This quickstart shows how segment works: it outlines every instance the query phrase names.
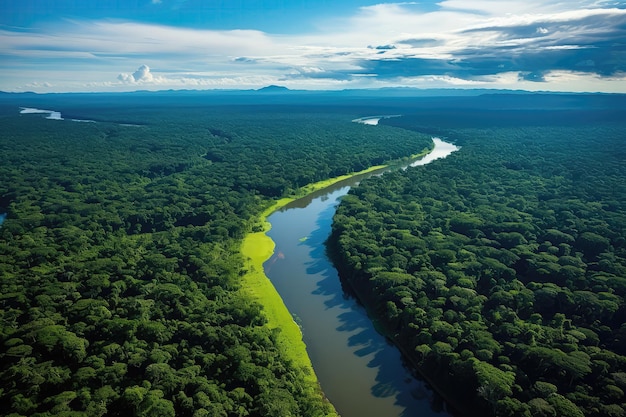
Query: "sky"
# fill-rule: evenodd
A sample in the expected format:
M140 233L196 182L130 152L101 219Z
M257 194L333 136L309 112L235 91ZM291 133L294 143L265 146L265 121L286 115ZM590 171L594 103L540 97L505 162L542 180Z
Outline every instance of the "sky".
M532 91L607 92L626 93L626 0L455 0L392 2L353 0L0 0L0 91L75 92L186 89L255 89L275 84L294 89L329 90L394 87L522 89Z

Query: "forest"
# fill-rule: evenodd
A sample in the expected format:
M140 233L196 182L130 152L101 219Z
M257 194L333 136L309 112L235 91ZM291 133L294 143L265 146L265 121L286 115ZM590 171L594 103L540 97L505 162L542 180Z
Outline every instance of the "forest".
M245 264L238 250L243 236L257 226L257 216L275 200L308 183L357 170L418 151L428 145L428 138L416 139L415 133L391 127L376 131L350 121L361 113L313 108L205 104L169 96L163 102L137 94L112 97L98 95L12 96L0 99L0 154L0 212L7 215L0 228L0 399L3 415L12 416L313 416L332 415L333 409L318 388L307 382L305 370L294 365L278 342L280 329L268 329L261 305L248 299L240 287ZM65 120L47 120L44 114L19 114L20 106L59 110ZM72 118L96 122L73 122Z
M244 236L259 229L259 215L276 201L307 184L411 155L430 146L430 135L440 135L462 147L461 151L424 169L410 169L363 182L341 203L328 246L342 275L388 334L449 403L500 416L623 416L626 383L625 320L626 260L624 97L594 95L493 95L439 98L386 97L379 94L203 94L195 91L121 94L0 94L0 214L7 213L0 227L0 403L6 416L332 416L334 409L280 344L280 329L268 328L263 306L241 289L246 263L239 250ZM384 113L407 116L386 120L374 129L350 120ZM19 114L21 106L59 111L65 120L47 120L44 114Z
M622 109L602 114L573 109L466 112L454 118L450 112L412 113L383 123L440 135L462 148L444 160L371 179L351 190L338 207L328 248L343 281L353 290L386 334L401 349L418 371L461 415L609 417L626 416L626 163L626 119L617 115Z

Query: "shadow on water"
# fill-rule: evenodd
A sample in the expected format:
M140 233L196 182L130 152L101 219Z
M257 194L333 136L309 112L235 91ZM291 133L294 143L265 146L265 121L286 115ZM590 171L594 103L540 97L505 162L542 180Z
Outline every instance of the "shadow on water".
M327 308L331 308L339 306L345 306L352 297L343 291L343 286L339 279L337 272L326 255L326 248L325 243L329 235L332 219L337 207L338 203L330 206L319 214L316 224L316 228L309 236L307 240L301 243L311 248L309 254L312 262L307 263L306 274L313 274L324 277L317 283L317 287L312 294L319 296L333 297L324 302Z
M290 204L269 217L272 228L267 234L276 242L276 255L264 265L265 271L291 312L299 317L308 351L323 390L343 417L440 417L449 416L440 398L429 389L426 383L414 377L404 364L400 351L375 329L366 312L348 288L344 288L336 270L326 255L326 241L330 233L334 213L341 197L363 177L343 182ZM415 164L424 164L436 157L444 157L458 148L452 147L445 149L445 143L434 138L435 147L429 158L425 158Z
M415 377L405 364L398 349L385 337L376 331L364 308L340 280L336 270L327 256L325 243L329 235L333 216L336 210L338 202L329 206L318 213L315 230L300 244L310 248L310 260L306 265L306 273L321 277L312 293L316 296L324 296L326 309L340 307L342 312L337 316L339 323L336 329L339 332L349 332L348 345L356 356L369 359L367 367L377 370L374 384L370 389L372 396L380 398L394 397L394 404L402 409L400 417L431 416L447 416L441 401L425 382Z

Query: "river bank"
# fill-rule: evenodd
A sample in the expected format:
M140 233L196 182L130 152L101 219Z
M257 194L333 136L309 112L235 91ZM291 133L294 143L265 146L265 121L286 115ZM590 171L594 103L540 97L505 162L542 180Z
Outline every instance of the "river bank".
M395 346L402 354L403 359L409 363L412 370L432 388L445 403L447 409L451 414L456 415L459 411L467 408L467 404L463 404L455 399L454 395L445 388L432 373L428 372L421 366L414 350L410 349L388 323L383 319L381 319L376 311L376 300L373 296L376 289L369 285L359 285L349 278L350 274L345 271L339 270L339 277L347 292L351 293L365 309L368 315L372 320L376 330ZM333 247L333 239L329 239L329 255L335 265L341 265L341 259L335 256L335 251Z
M262 305L268 322L268 327L272 329L279 329L278 342L281 349L285 354L306 377L306 381L312 391L316 391L315 395L325 398L321 389L304 341L302 333L292 314L287 308L281 296L264 272L263 265L274 253L275 244L267 234L271 227L268 218L273 213L287 207L297 206L300 201L305 202L317 193L334 185L363 176L374 175L378 172L383 172L391 166L395 166L400 162L414 161L431 153L435 144L434 141L433 146L407 158L403 161L394 161L386 165L373 166L365 170L329 179L308 185L299 189L291 196L278 200L259 215L254 231L245 236L241 245L240 252L244 259L246 273L243 277L242 292L252 300ZM336 412L329 415L337 415Z
M293 196L280 199L259 215L258 222L261 230L249 233L243 239L240 250L244 260L245 275L243 277L241 291L253 301L262 305L267 321L267 326L272 329L280 329L278 336L279 347L298 369L304 374L311 393L321 397L326 401L304 343L301 330L291 313L287 308L278 292L264 272L263 265L274 253L275 244L267 234L272 225L266 220L271 214L284 207L319 191L346 180L357 176L384 170L389 165L378 165L362 171L333 178L304 186L295 192ZM335 410L328 416L338 416Z
M248 233L243 239L240 250L244 260L245 275L243 277L241 291L253 301L262 305L267 321L267 326L272 329L280 329L278 336L279 347L284 353L305 376L311 391L315 391L317 396L324 397L303 340L301 330L284 303L280 295L264 272L263 265L274 253L275 244L267 234L272 225L266 219L274 212L309 195L356 176L371 173L385 169L388 165L378 165L362 171L333 178L307 185L299 189L291 196L277 200L274 204L261 213L258 219L258 231ZM328 416L339 416L334 411Z

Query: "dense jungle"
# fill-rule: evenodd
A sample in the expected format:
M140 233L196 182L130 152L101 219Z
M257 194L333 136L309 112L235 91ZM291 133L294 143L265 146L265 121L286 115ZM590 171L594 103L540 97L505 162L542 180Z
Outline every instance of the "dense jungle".
M139 95L99 96L5 97L2 108L0 212L8 214L0 229L1 318L0 393L4 415L112 415L247 416L328 415L333 411L316 386L310 386L298 365L291 363L276 338L276 330L267 329L261 306L247 298L240 288L245 263L238 252L242 236L258 227L257 215L277 198L309 183L361 169L407 155L428 146L428 137L417 138L409 131L391 128L375 132L350 120L358 115L345 110L340 114L328 109L281 107L206 104L164 95L163 102ZM44 114L20 114L20 106L58 109L65 120L47 120Z
M359 93L205 94L190 92L137 93L121 94L0 94L0 213L7 213L0 227L0 401L6 416L331 416L335 410L301 365L293 362L280 341L280 329L268 327L263 305L242 290L242 277L248 272L239 248L245 235L263 229L258 216L278 199L297 193L301 186L410 156L430 146L432 136L446 137L462 150L426 169L412 168L363 181L340 203L327 248L344 280L423 377L462 415L535 416L624 416L626 381L626 201L625 100L622 96L505 94L428 98ZM373 128L350 120L372 114L404 114ZM46 114L19 114L23 107L60 111L64 120L46 120Z
M385 332L401 349L419 371L457 410L475 410L469 415L527 416L625 416L626 376L626 176L625 123L607 113L601 119L589 113L546 109L533 111L466 112L454 120L445 120L445 114L415 114L382 122L406 128L432 132L454 141L462 150L428 166L392 173L362 183L344 198L334 218L329 250L343 279L370 311Z

